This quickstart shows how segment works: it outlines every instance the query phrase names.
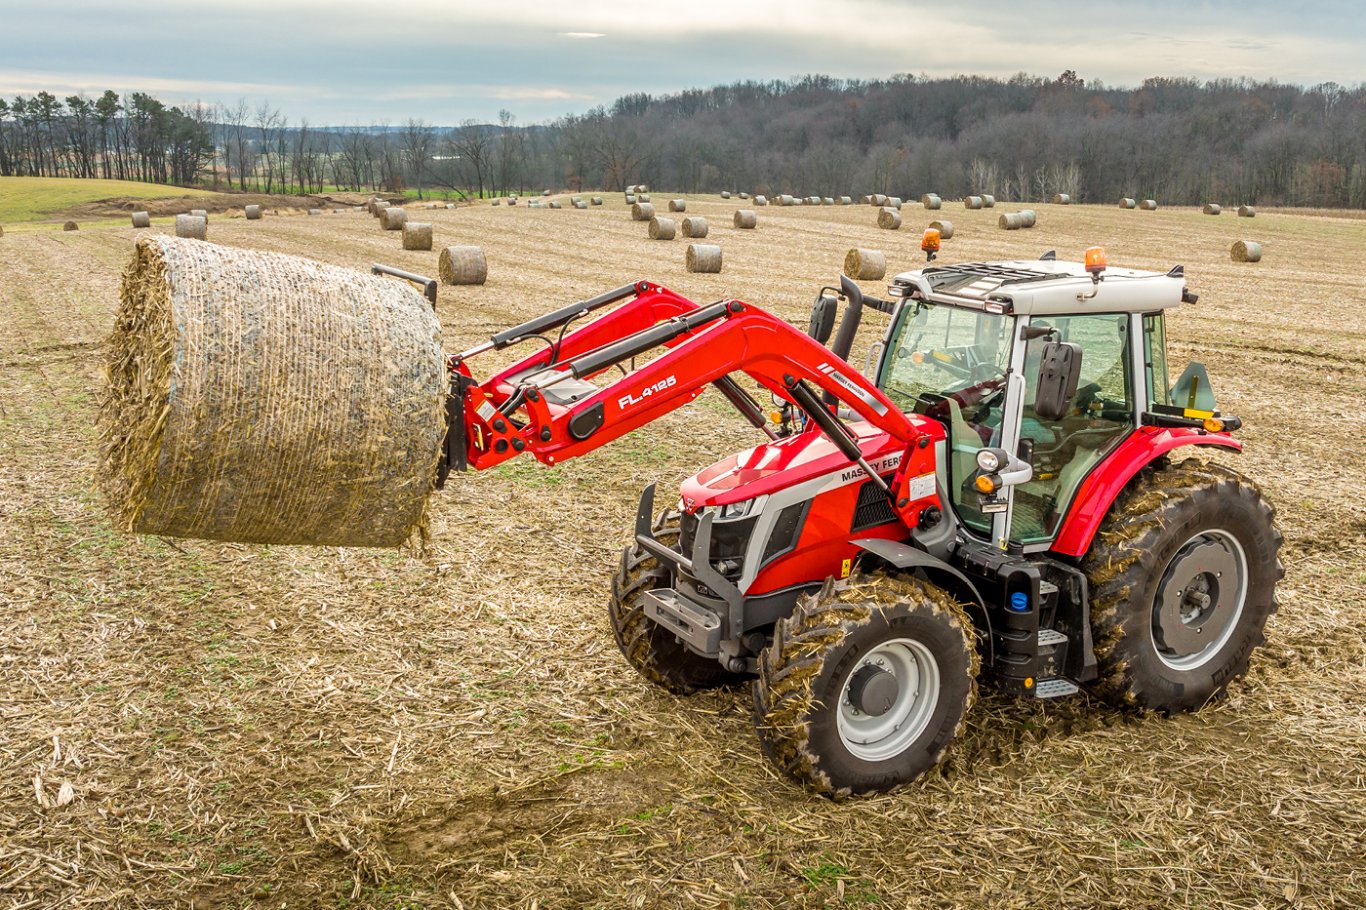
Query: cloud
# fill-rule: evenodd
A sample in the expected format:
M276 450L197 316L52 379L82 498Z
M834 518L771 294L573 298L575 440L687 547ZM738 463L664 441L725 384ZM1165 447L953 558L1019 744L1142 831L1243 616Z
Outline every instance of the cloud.
M591 39L605 37L605 33L593 32L563 32L562 35L572 39Z

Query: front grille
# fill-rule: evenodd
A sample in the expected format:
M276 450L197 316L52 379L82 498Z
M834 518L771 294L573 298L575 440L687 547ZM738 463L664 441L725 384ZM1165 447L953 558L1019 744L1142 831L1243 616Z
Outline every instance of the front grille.
M721 560L734 559L743 560L752 533L758 516L752 515L746 518L712 522L712 536L709 556L713 562ZM680 549L683 554L690 557L700 521L696 515L685 513L680 518Z
M896 521L897 517L887 494L882 487L870 480L865 482L859 491L850 532L855 532ZM890 485L891 476L883 478Z

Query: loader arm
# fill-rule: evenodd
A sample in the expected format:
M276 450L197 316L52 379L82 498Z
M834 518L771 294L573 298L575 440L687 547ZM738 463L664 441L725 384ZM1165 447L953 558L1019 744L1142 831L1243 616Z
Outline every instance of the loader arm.
M762 411L729 375L742 372L807 416L806 432L824 432L845 455L881 483L862 458L858 445L835 413L842 407L893 437L908 451L924 433L855 369L806 334L771 313L734 299L701 306L651 282L636 282L583 304L567 307L523 324L520 336L540 335L546 347L481 383L470 374L470 359L512 337L507 330L474 350L451 358L453 395L448 442L453 466L484 470L526 452L549 466L591 452L691 401L715 383L756 427L765 427ZM634 298L614 311L569 333L566 326L610 297L613 301ZM898 474L889 493L897 510L917 508L897 494ZM634 370L621 366L648 355L657 355ZM618 367L623 374L603 384L604 373ZM822 395L830 396L832 407L821 402Z

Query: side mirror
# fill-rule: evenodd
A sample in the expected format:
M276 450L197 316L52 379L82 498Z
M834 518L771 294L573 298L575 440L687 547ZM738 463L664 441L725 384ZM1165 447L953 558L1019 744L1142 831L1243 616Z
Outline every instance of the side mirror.
M834 329L837 306L837 300L831 296L821 295L816 300L812 308L810 326L807 333L815 340L823 346L827 343Z
M1039 418L1046 420L1057 420L1065 416L1077 391L1082 361L1082 351L1079 344L1067 342L1046 342L1043 348L1035 396L1035 412Z

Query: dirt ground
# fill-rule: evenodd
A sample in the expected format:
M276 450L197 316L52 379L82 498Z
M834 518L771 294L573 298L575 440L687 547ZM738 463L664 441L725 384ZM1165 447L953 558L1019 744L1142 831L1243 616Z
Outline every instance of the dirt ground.
M945 206L957 229L944 260L1080 255L1086 245L1105 244L1112 264L1164 269L1180 261L1201 301L1169 319L1174 373L1191 357L1206 362L1225 411L1243 417L1246 454L1226 459L1260 483L1279 511L1287 572L1265 646L1226 701L1175 719L1124 714L1082 697L1051 703L984 696L942 768L898 793L837 803L809 794L772 771L753 736L746 688L678 700L644 684L616 653L603 610L611 572L645 482L668 485L755 439L711 394L591 457L549 470L527 461L453 479L435 501L431 552L260 547L126 536L111 529L94 489L101 352L135 233L131 228L5 234L0 248L0 908L244 908L991 907L1359 908L1366 900L1366 498L1358 480L1366 437L1366 221L1318 213L1203 216L1194 210L1039 205L1036 229L999 232L994 211ZM486 286L442 289L438 308L451 351L526 317L646 276L703 302L734 295L801 322L818 287L833 281L850 246L884 248L895 268L914 268L927 212L908 204L902 231L879 231L871 207L760 208L757 231L729 227L739 200L689 197L687 213L707 216L726 257L722 275L686 274L683 241L651 242L617 195L590 211L491 207L409 212L435 225L437 244L479 243L489 256ZM433 275L438 253L409 252L364 213L244 219L210 217L210 241L288 252L362 269L377 261ZM1261 264L1231 263L1228 246L1239 237L1263 242Z

